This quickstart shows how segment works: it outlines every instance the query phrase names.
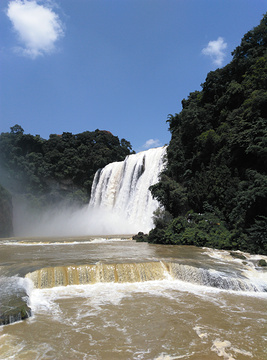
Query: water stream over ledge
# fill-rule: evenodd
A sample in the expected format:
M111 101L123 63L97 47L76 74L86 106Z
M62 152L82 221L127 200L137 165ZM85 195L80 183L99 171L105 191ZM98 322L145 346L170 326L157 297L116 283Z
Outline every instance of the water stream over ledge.
M266 358L267 302L267 272L257 266L258 259L267 257L245 254L247 260L235 259L228 252L184 246L164 246L131 241L130 236L92 237L76 238L17 238L0 240L0 283L5 292L1 291L1 306L14 303L17 294L31 310L32 318L0 327L0 359L148 359L191 359L195 360L232 359L240 360L251 359L261 360Z

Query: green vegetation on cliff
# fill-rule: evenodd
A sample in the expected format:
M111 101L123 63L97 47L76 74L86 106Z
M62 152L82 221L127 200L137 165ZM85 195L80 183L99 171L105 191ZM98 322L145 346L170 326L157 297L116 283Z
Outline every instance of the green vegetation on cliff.
M195 91L182 101L183 110L178 114L170 115L167 121L172 136L168 149L168 165L161 175L160 182L152 187L152 193L160 202L172 217L171 221L162 221L163 215L156 217L156 228L148 235L148 240L152 242L179 244L189 244L246 250L252 252L267 253L267 85L267 14L265 14L259 25L244 35L240 45L234 51L232 61L225 67L209 73L202 87L202 91Z
M61 135L51 134L48 140L43 139L38 135L34 136L29 134L24 134L24 131L20 125L14 125L9 133L1 133L0 138L0 154L1 177L0 181L14 194L19 195L31 202L31 205L39 207L62 201L79 204L87 203L89 199L92 184L95 172L109 163L115 161L122 161L128 154L132 153L132 148L130 143L124 139L119 140L117 136L112 135L109 131L96 130L92 132L87 131L82 133L76 134L65 132Z

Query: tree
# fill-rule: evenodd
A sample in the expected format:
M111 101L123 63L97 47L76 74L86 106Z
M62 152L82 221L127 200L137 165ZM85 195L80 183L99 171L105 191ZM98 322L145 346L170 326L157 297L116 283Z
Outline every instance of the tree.
M42 139L39 135L23 134L24 131L20 125L16 125L11 128L11 133L2 133L0 136L0 164L7 175L10 187L14 193L23 194L24 197L30 198L35 204L56 202L67 199L71 202L81 202L85 203L89 201L92 182L96 171L111 162L124 160L124 158L132 152L131 144L125 139L121 140L107 131L96 130L92 132L87 131L79 134L73 134L69 132L65 132L61 135L51 134L48 140Z
M184 221L188 210L192 209L191 213L204 214L208 211L218 218L218 223L225 222L226 231L222 232L228 240L220 243L214 238L213 246L230 246L255 252L267 252L262 240L266 238L262 229L267 228L267 117L267 14L265 14L259 25L244 35L240 45L233 53L233 60L223 68L210 72L202 86L202 91L196 91L189 94L188 98L182 101L182 111L178 114L170 115L167 120L172 137L167 151L168 161L167 166L161 174L159 183L151 188L152 193L174 218L165 230L158 229L163 242L195 244L200 246L204 243L212 245L211 237L203 234L204 221L195 221L193 227ZM148 237L151 242L153 235L159 239L156 228ZM261 231L261 241L255 240Z
M12 135L13 134L22 134L24 133L24 129L19 125L17 124L12 127L10 127Z

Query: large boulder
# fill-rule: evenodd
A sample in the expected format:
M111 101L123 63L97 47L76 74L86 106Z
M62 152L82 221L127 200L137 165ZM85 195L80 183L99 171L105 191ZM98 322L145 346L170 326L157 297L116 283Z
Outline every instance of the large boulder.
M10 324L19 321L23 320L31 316L31 310L28 304L28 296L26 288L24 279L16 276L10 277L5 277L1 276L0 279L0 326Z

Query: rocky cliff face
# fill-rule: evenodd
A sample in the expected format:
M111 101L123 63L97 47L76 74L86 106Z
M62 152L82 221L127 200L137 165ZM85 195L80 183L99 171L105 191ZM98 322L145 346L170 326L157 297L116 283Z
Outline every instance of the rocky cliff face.
M11 194L10 196L9 192L0 185L0 237L8 237L13 235L13 227L12 220L13 216L12 201Z

